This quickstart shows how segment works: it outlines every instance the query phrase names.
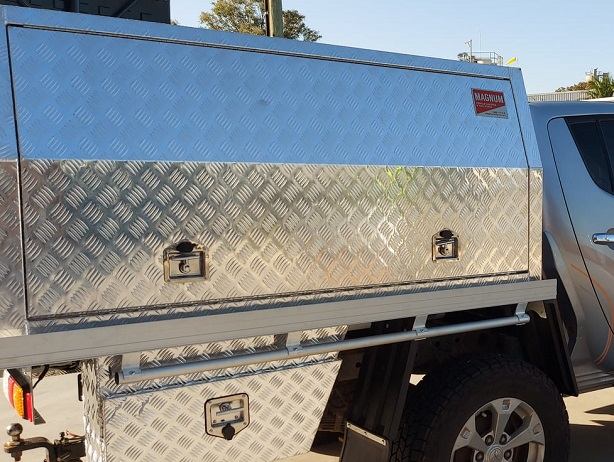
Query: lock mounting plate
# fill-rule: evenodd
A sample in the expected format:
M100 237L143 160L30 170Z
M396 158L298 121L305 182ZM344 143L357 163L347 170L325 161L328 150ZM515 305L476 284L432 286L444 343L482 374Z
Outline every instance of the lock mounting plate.
M170 283L187 283L205 280L209 279L208 258L206 248L202 245L187 241L182 241L165 249L163 253L164 277L165 282Z

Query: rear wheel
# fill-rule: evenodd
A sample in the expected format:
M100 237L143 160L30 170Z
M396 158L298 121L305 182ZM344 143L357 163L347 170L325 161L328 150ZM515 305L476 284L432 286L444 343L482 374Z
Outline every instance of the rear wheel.
M554 384L541 370L525 362L500 356L480 356L460 359L426 376L418 385L406 409L398 439L393 444L392 462L564 462L568 460L569 448L569 430L567 413L562 399Z

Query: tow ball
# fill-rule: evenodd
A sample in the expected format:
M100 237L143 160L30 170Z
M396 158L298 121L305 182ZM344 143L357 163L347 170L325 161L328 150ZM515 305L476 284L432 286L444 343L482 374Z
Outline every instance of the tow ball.
M10 455L17 462L21 461L23 452L35 449L43 448L47 450L47 455L43 462L81 462L85 454L84 436L68 435L64 433L60 433L60 439L56 440L52 443L47 439L43 437L37 437L25 439L20 439L24 428L19 424L12 424L7 427L7 434L11 437L11 441L4 443L4 451Z

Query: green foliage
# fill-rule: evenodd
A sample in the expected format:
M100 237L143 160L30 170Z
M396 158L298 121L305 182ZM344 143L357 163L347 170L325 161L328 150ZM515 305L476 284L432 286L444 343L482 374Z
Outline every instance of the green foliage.
M614 80L611 78L609 73L604 73L604 74L588 82L588 91L590 99L599 98L610 97L614 96Z
M265 8L264 1L258 0L217 0L212 3L211 12L201 12L200 23L207 28L211 29L258 35L265 35L266 27ZM308 27L305 23L305 16L294 10L283 10L284 38L315 42L321 38L319 32Z
M588 89L588 83L583 81L576 84L570 86L564 87L560 87L555 90L555 92L575 91L586 90Z
M296 10L283 10L284 36L285 38L302 40L310 42L315 42L321 38L319 32L307 27L304 21L305 20L305 16L301 14Z
M258 35L265 35L265 20L263 3L252 0L218 0L213 3L211 12L202 12L200 18L200 23L209 29L228 31Z

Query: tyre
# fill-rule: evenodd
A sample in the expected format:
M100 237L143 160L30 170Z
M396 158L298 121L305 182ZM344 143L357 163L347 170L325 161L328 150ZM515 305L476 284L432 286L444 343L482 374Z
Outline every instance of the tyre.
M494 355L469 357L459 359L427 375L418 385L411 399L407 404L397 440L392 443L392 462L567 462L569 453L569 428L568 417L563 400L555 385L539 368L522 361Z

